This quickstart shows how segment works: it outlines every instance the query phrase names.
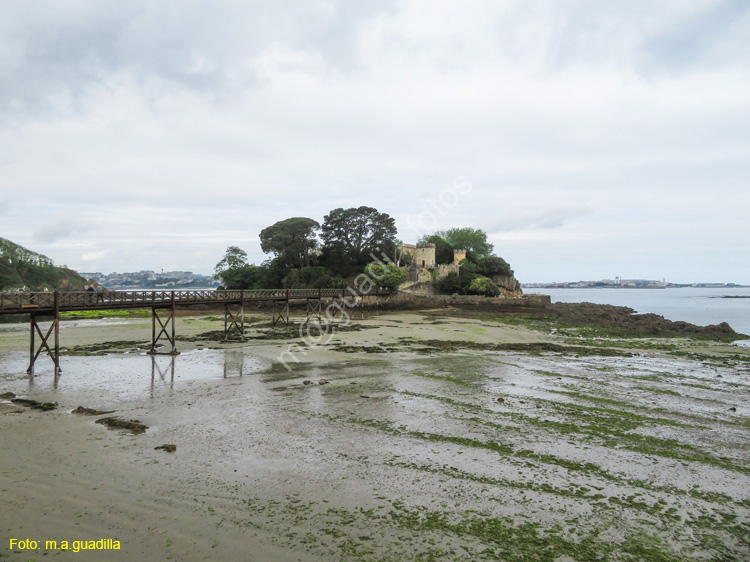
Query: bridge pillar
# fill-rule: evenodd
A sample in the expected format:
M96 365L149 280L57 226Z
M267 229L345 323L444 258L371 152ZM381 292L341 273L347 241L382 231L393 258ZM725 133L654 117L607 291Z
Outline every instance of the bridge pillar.
M239 310L233 313L231 309L231 305L225 303L224 326L224 342L234 341L238 341L242 342L246 341L244 335L244 299L241 299ZM229 334L233 329L239 332L239 339L230 339Z
M46 350L54 364L54 376L56 381L60 373L59 354L59 326L60 314L59 293L56 289L54 292L54 316L52 324L45 335L39 326L36 313L30 311L30 360L27 373L33 375L36 360L44 349ZM50 348L49 339L54 330L54 351ZM35 344L35 334L39 333L40 343L38 349Z
M319 324L323 323L322 322L321 314L322 304L322 292L320 288L316 297L307 298L306 323L310 322L311 318L317 318Z
M152 337L151 348L148 353L152 355L162 354L175 355L179 354L176 348L175 319L175 306L174 293L172 293L171 306L168 310L168 314L163 317L165 319L164 323L157 312L158 309L152 305ZM156 347L158 342L163 335L171 345L171 350L165 353L156 351ZM160 327L158 335L156 329L157 322Z
M288 297L285 299L273 299L273 306L272 327L275 329L278 323L283 322L287 330L289 326L289 300Z

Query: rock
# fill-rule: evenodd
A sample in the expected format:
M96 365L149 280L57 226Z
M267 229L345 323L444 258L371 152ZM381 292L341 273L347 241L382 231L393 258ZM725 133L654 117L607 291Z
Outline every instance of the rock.
M125 429L137 434L145 433L148 428L146 425L141 423L137 420L125 420L114 417L98 419L95 423L106 425L108 428Z
M46 402L40 402L31 399L13 398L11 401L14 403L23 405L29 407L33 409L37 409L46 411L56 409L57 405L56 403Z
M365 398L367 399L371 397L367 395L366 395L360 395L360 398Z
M499 403L504 403L504 401L505 401L503 397L499 397L495 400Z
M737 407L730 407L729 410L731 412L735 412L737 411L736 408Z
M154 450L163 450L169 453L172 453L176 451L176 445L172 444L163 444L163 445L155 447Z
M310 385L314 384L313 381L309 380L304 380L303 383L305 385Z
M329 384L329 381L326 379L320 379L318 382L319 385Z
M75 409L71 412L75 414L86 415L102 415L112 413L112 411L101 411L80 406Z
M0 394L0 399L12 399L16 397L16 395L12 392L6 392L2 394Z

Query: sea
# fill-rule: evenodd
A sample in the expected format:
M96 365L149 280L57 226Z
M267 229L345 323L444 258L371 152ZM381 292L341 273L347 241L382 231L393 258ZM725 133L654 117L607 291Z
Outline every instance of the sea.
M586 302L630 307L638 313L654 313L674 321L684 321L703 326L727 322L736 331L743 334L750 334L750 287L699 288L691 287L682 288L643 289L627 288L577 288L563 289L524 288L525 294L549 294L553 302L573 303Z

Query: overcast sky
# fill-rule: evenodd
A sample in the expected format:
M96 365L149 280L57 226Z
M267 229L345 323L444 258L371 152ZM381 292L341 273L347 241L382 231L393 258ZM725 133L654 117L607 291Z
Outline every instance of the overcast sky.
M257 236L263 228L288 217L303 216L320 221L333 208L369 205L396 218L400 238L409 243L438 229L467 226L485 229L498 254L510 262L521 282L613 278L665 279L675 282L720 281L750 283L750 2L742 0L377 1L244 1L0 0L0 235L80 271L190 270L210 274L229 244L241 246L255 264L264 261Z

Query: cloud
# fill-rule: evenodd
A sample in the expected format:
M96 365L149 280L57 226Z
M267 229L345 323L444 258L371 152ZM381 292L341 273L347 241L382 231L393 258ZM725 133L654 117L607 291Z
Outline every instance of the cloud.
M50 244L54 243L62 239L78 235L94 230L97 226L95 223L77 222L68 221L63 219L59 219L39 227L33 233L33 238L35 241Z
M750 245L738 205L720 206L716 201L745 201L750 145L750 31L745 3L693 0L675 2L515 1L354 3L343 0L322 3L218 1L209 8L203 1L126 3L110 1L49 2L9 4L0 20L0 187L4 232L61 262L83 263L90 239L112 251L97 261L103 270L154 269L173 262L176 268L210 272L228 244L241 243L256 263L265 258L256 243L259 230L290 215L320 219L333 208L369 205L396 217L403 239L411 235L405 218L421 213L457 175L465 176L475 187L436 227L475 226L490 232L514 257L516 271L534 271L537 243L571 256L570 267L586 268L604 237L612 251L629 252L625 243L606 234L617 231L630 245L668 238L678 257L680 238L666 236L670 231L698 232L726 263L737 260L730 250L717 250L727 238ZM665 258L677 271L680 258Z
M81 258L83 262L90 262L100 260L106 257L113 252L110 250L106 249L99 251L91 252L87 252L82 254Z
M576 207L554 208L530 210L507 210L491 224L486 227L489 234L522 230L541 230L560 229L571 220L591 214L591 209Z

